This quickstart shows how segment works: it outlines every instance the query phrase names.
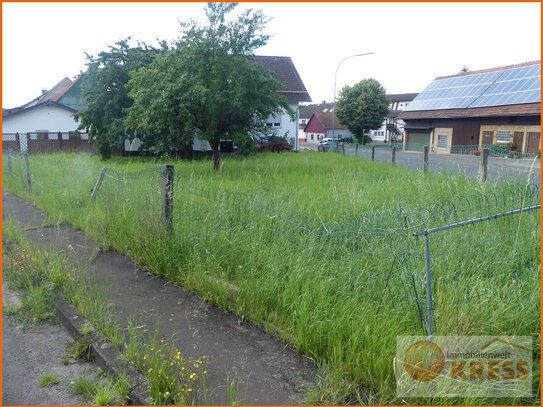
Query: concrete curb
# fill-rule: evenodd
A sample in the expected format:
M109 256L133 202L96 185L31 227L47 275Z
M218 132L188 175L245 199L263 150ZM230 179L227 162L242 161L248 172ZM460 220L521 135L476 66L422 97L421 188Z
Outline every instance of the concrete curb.
M121 372L125 373L130 387L129 400L130 405L137 405L146 406L152 404L148 393L149 385L147 379L114 347L112 343L95 332L91 332L87 336L91 341L91 351L95 358L94 363L105 371L114 376L118 376ZM86 320L72 305L67 303L64 299L59 298L55 302L55 306L61 323L67 330L74 339L84 336L82 329L85 324Z

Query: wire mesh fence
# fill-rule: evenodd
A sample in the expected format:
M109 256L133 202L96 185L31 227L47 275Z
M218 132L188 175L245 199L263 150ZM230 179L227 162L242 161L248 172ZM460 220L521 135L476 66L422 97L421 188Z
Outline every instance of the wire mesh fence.
M490 158L487 165L488 171L488 180L497 183L512 180L521 180L530 183L540 183L541 175L541 166L539 154L522 154L506 151L499 146L485 145L484 148L488 148ZM403 145L396 143L391 143L387 145L377 145L372 149L372 145L366 145L346 143L337 151L346 155L355 156L365 159L378 161L386 163L392 163L392 149L395 148L395 164L418 170L423 170L423 150L425 145L420 144L410 151L403 151ZM428 169L433 172L473 177L478 177L482 152L477 145L471 146L451 146L451 154L441 154L429 152Z
M375 318L392 317L409 323L413 331L429 333L429 323L436 323L433 332L459 335L477 332L480 327L489 325L486 319L495 314L511 312L511 316L533 312L539 302L527 297L538 291L540 270L540 190L536 184L432 202L420 208L402 208L369 212L335 221L325 220L293 207L269 193L250 194L210 184L195 174L176 173L174 180L172 234L165 234L161 208L164 200L162 166L156 165L138 171L122 172L106 167L102 182L93 201L91 194L102 169L94 162L59 163L50 158L30 156L29 171L32 184L32 195L61 211L71 209L81 212L81 220L100 224L106 229L113 223L123 226L115 232L131 236L132 241L163 239L168 249L167 256L182 260L188 250L191 254L190 261L208 277L235 285L253 284L253 295L263 295L264 291L273 289L276 294L292 288L292 279L299 279L298 286L319 286L318 297L335 306L340 303L354 304ZM26 164L23 154L12 153L3 160L4 182L16 191L27 192ZM463 222L467 224L432 233L427 252L425 238L415 236L431 229L457 225ZM428 262L432 271L430 280L432 298L429 302L427 271ZM244 267L239 259L250 259L250 267ZM237 268L218 265L239 263ZM283 313L292 312L286 304ZM519 209L518 213L502 214Z

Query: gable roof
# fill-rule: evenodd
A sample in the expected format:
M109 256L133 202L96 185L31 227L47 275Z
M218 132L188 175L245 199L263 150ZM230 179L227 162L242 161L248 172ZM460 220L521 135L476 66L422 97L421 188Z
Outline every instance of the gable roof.
M414 100L418 93L404 93L402 94L389 94L387 95L391 100L393 102L407 101L408 102Z
M536 115L540 115L541 69L540 61L532 61L518 64L438 77L425 88L406 108L398 117L404 119L467 117Z
M74 84L78 82L79 78L74 81L70 80L67 76L49 90L44 92L39 96L31 101L19 107L8 109L3 109L2 116L5 118L10 116L39 106L52 105L71 111L76 112L76 110L58 103L58 102Z
M254 56L250 59L254 62L263 64L266 68L275 73L275 78L279 81L284 84L284 88L278 91L278 93L286 97L289 102L311 102L311 99L292 61L291 57L271 56Z
M321 112L328 112L332 111L333 107L333 103L322 102L322 103L317 104L313 104L304 106L300 109L299 116L300 119L310 119L313 115L314 113Z
M312 120L317 120L321 123L322 127L326 130L332 130L333 126L337 130L346 130L346 127L341 124L335 116L335 122L334 126L332 125L333 117L333 112L317 112L313 114L306 127L307 128Z

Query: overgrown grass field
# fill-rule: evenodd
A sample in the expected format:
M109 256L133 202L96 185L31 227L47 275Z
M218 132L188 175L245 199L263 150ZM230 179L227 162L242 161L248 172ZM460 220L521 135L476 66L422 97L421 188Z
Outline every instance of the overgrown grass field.
M433 174L335 154L269 154L246 158L225 158L220 173L213 173L211 161L168 161L175 165L173 232L167 233L161 221L161 162L139 158L115 158L105 163L87 154L55 154L29 157L32 193L28 192L22 156L11 157L12 175L8 174L6 156L3 163L4 187L31 201L49 214L49 223L68 222L151 269L288 342L322 366L322 380L307 400L312 403L403 402L395 397L394 360L398 335L422 335L426 334L424 242L411 236L414 231L520 207L534 200L534 192L522 185L511 183L498 187L461 177ZM540 294L539 269L539 210L431 236L436 333L442 335L534 335L534 360L539 359ZM490 399L425 399L420 403L495 403ZM539 401L539 362L534 365L534 400L512 399L508 403ZM90 196L102 166L109 167L94 200ZM437 206L427 204L442 200Z

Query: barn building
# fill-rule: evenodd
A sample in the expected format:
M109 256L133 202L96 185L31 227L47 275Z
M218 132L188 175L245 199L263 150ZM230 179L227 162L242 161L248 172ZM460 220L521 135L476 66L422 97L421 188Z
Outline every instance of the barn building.
M538 153L541 147L540 126L541 105L540 60L526 63L438 77L423 90L397 117L405 122L403 143L405 150L422 150L424 145L429 145L432 152L439 153L454 153L471 149L475 150L489 145L506 147L524 153Z

